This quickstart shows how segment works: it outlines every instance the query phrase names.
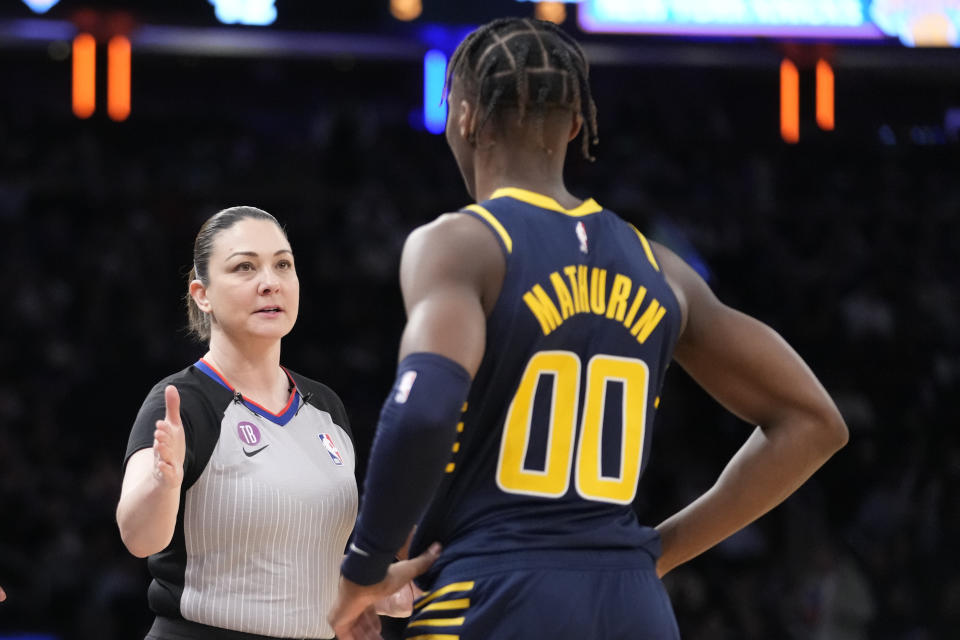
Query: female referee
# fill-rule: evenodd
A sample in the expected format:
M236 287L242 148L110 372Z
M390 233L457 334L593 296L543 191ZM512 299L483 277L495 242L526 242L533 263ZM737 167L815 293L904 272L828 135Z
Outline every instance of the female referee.
M280 365L281 339L292 330L298 315L299 283L291 247L283 229L272 215L254 207L231 207L207 219L196 237L187 300L190 329L210 346L201 360L155 384L138 412L129 440L117 520L124 545L137 557L147 557L152 580L148 592L149 605L156 615L148 639L332 638L334 634L325 617L336 595L338 568L355 521L358 496L354 473L355 453L347 417L339 397L326 386L288 370ZM379 622L372 608L365 613L362 624L379 629Z

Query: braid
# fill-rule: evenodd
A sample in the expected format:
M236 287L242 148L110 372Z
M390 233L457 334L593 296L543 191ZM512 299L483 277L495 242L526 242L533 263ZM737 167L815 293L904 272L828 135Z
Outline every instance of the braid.
M446 89L448 93L454 79L461 79L468 94L473 96L479 119L474 135L503 108L514 107L518 109L521 123L530 115L542 144L544 123L547 110L553 106L569 107L582 116L585 129L582 144L582 155L592 161L590 146L598 144L597 110L589 85L589 68L584 52L575 39L552 22L515 18L500 18L480 27L474 31L458 46L451 59L446 80Z

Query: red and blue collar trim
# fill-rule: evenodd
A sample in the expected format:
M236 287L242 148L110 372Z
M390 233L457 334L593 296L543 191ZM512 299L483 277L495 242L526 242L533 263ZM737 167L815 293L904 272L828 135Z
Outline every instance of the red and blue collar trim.
M293 386L287 405L280 413L274 413L262 406L240 395L224 376L202 358L193 365L199 370L228 390L241 400L246 407L258 415L280 426L285 426L294 416L299 408L301 395L294 380L286 369L281 366Z

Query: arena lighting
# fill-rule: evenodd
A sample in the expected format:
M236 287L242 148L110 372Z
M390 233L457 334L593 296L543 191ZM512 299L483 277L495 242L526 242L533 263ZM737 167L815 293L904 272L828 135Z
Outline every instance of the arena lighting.
M866 6L871 0L715 0L587 0L579 5L578 20L583 31L599 32L687 35L802 37L831 38L883 38L883 32L867 18Z
M443 91L446 77L447 57L441 50L431 49L424 55L423 108L423 117L425 129L434 134L443 133L446 125L447 104L443 97Z
M96 56L96 43L94 37L88 33L80 33L74 38L72 52L72 109L77 118L86 119L93 115L96 103L95 78Z
M126 120L131 110L131 46L128 38L119 35L111 38L108 44L108 74L107 109L109 117L113 120L119 122Z
M829 39L881 39L895 36L906 46L960 46L960 0L614 0L585 0L580 5L578 20L583 31L594 32L709 36L757 36Z
M59 0L23 0L24 4L31 9L34 13L41 14L45 13L59 2Z
M538 19L552 22L557 24L561 24L565 21L567 16L565 4L562 2L551 2L543 1L535 3L535 17Z
M819 127L826 131L833 131L835 127L834 90L834 74L830 64L821 58L816 64L816 120Z
M799 142L799 74L796 66L790 59L785 59L781 62L780 71L781 93L780 109L781 113L780 120L781 135L784 141L791 145Z
M437 49L450 56L456 48L476 27L476 25L451 26L433 23L427 23L420 26L417 30L417 38L427 49Z
M422 4L422 0L390 0L390 11L392 16L396 19L402 21L411 21L417 19L422 13L423 8Z
M960 0L871 0L869 13L872 19L886 34L897 37L907 46L960 46Z
M208 0L215 8L215 15L220 22L226 24L240 24L254 26L263 26L273 24L277 17L277 10L274 4L275 0Z

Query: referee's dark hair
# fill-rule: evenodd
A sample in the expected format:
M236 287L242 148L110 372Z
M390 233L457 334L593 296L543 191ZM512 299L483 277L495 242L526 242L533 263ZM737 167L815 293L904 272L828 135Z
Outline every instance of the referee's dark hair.
M193 253L193 263L187 279L188 291L185 297L188 315L188 329L195 338L202 342L208 341L210 337L210 316L199 309L189 292L189 285L194 280L198 280L206 286L209 282L209 262L215 238L220 232L230 228L238 222L245 219L267 220L273 222L286 236L286 232L274 216L263 210L249 206L234 206L220 211L207 219L201 227L195 239Z
M474 135L506 108L518 108L521 123L532 112L534 126L542 129L547 109L553 107L570 108L581 115L584 123L583 156L592 161L590 146L598 144L597 111L589 86L589 67L582 48L574 39L552 22L512 17L498 19L477 28L455 50L448 69L447 90L451 88L454 81L461 81L468 98L474 100L475 110Z

